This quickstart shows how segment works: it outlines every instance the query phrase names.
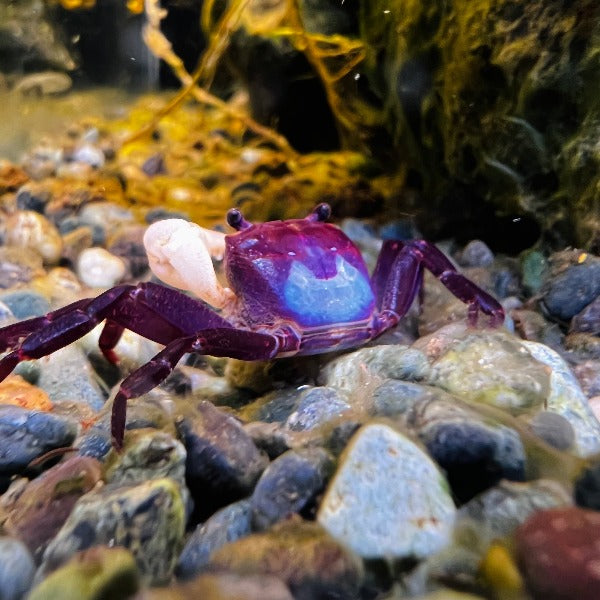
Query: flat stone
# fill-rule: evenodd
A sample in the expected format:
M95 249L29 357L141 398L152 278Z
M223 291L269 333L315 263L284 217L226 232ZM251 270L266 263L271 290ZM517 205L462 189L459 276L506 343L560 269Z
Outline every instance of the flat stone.
M364 558L424 558L443 548L450 540L456 510L446 481L436 465L417 445L389 424L373 422L359 429L340 458L338 469L328 487L317 514L317 520L332 536Z

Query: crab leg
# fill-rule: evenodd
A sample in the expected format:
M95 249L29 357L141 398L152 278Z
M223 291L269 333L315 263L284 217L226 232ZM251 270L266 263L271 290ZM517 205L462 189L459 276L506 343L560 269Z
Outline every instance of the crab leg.
M122 447L126 420L126 405L128 400L139 396L151 390L164 380L170 374L185 353L194 352L216 356L225 356L242 360L265 360L276 356L279 346L279 341L275 336L254 332L229 328L213 328L200 331L194 335L174 340L169 344L150 361L133 372L124 379L113 401L111 424L111 431L114 445L117 450Z
M200 302L177 291L151 283L142 283L137 286L123 285L110 289L94 299L80 300L45 316L14 324L0 330L0 346L16 348L0 360L0 380L4 379L20 361L45 356L77 340L90 331L103 320L107 319L107 334L101 334L101 349L108 359L113 361L117 358L112 351L125 327L159 343L165 344L208 327L232 327L229 323ZM26 336L22 343L17 342Z
M422 284L423 268L426 268L442 282L451 293L468 305L469 324L476 325L479 310L490 316L490 325L497 326L504 320L504 309L493 297L456 270L454 266L442 252L432 243L422 240L415 240L409 242L389 241L384 244L372 278L374 288L377 294L378 304L382 312L390 311L399 319L407 312ZM386 283L385 271L389 272Z

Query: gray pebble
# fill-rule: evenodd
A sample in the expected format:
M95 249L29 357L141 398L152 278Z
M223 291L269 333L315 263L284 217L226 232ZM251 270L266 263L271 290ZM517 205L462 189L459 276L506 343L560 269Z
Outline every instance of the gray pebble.
M291 450L278 457L263 473L257 484L251 497L253 524L256 530L262 530L266 529L276 522L286 518L307 508L323 489L332 471L333 463L331 456L321 448L306 448L308 449Z
M27 290L18 290L0 294L0 301L6 305L17 319L26 319L43 315L50 311L51 307L47 299L43 296L35 292Z
M305 431L313 429L333 419L338 419L352 407L340 392L334 388L322 387L315 387L304 390L301 394L295 410L288 418L286 422L286 427L293 431Z
M0 598L3 600L21 600L32 585L35 572L35 565L32 557L26 546L19 540L3 536L0 539Z
M23 471L32 460L53 449L71 445L76 435L76 424L50 413L26 410L20 407L8 405L0 405L0 475L17 474Z
M251 533L252 529L251 525L252 517L251 503L249 499L244 499L229 505L219 510L203 523L196 528L189 538L178 560L175 572L178 577L185 579L190 579L199 573L209 563L210 555L225 544L241 538Z
M551 258L552 266L548 278L544 284L541 292L544 304L549 313L562 320L569 320L597 298L600 294L600 258L574 250L555 254Z

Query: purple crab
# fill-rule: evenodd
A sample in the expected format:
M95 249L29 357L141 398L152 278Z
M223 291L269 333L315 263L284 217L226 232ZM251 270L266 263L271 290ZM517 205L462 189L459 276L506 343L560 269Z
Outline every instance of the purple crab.
M0 328L0 351L10 350L0 361L0 381L6 377L20 361L41 358L77 340L104 321L98 347L110 362L118 361L114 349L126 328L165 346L153 359L125 377L113 401L111 427L114 447L122 448L125 428L127 399L143 395L164 380L184 355L191 352L247 360L261 360L298 355L308 355L354 347L366 343L397 324L407 312L422 284L424 267L433 273L453 294L468 305L468 320L474 325L480 310L490 317L490 326L498 326L504 319L503 307L491 296L458 272L440 250L427 241L385 241L371 277L357 247L337 226L327 223L331 211L327 204L320 204L307 218L253 224L244 219L239 210L231 209L227 215L228 224L237 231L227 235L178 219L160 221L149 226L144 241L152 270L161 281L196 295L199 300L182 291L151 282L117 285L95 298L83 299L42 316ZM211 258L223 258L228 288L218 282Z

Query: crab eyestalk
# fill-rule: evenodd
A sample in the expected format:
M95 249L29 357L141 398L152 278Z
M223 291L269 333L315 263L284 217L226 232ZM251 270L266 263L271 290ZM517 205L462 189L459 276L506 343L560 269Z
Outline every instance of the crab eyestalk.
M226 217L227 223L233 228L238 231L242 231L249 228L253 225L244 218L240 210L235 208L229 210Z

